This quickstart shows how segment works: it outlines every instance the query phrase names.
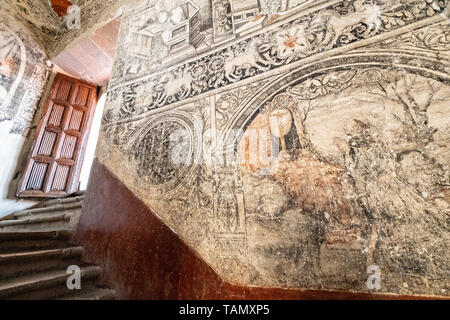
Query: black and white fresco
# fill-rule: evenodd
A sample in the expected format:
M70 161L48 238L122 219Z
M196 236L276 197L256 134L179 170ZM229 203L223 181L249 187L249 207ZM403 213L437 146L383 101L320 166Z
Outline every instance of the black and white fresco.
M326 289L448 296L450 288L449 250L450 170L450 61L448 0L349 0L339 1L217 0L157 1L140 1L124 11L112 81L109 88L98 152L99 159L226 280L233 283L266 287ZM367 280L374 271L382 276L380 285L369 286Z
M29 32L14 19L10 17L5 9L0 15L1 18L0 23L0 122L7 121L13 121L13 126L10 133L26 135L35 115L41 96L46 85L49 69L46 56L44 52L40 50L37 44L30 35Z

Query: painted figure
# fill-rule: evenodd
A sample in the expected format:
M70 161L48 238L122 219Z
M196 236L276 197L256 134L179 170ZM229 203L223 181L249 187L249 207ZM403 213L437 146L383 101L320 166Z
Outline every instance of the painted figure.
M255 22L262 18L266 17L268 18L268 22L270 23L274 21L279 17L279 13L287 10L290 9L290 0L259 0L261 10L259 15L254 19L254 23Z

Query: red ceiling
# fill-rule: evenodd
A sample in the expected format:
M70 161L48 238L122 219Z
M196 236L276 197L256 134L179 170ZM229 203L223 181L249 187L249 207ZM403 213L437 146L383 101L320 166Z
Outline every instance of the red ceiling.
M51 2L53 9L58 15L60 17L61 17L65 16L67 12L67 8L73 4L70 1L66 0L51 0Z
M112 68L114 57L117 38L120 25L120 19L116 19L96 31L95 33L85 37L74 46L65 50L52 60L58 67L71 76L101 86L106 85L109 80Z

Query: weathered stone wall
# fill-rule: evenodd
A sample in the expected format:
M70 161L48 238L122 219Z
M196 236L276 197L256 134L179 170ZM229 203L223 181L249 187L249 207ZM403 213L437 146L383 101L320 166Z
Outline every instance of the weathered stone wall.
M283 8L283 3L260 1L255 16L236 30L233 18L242 13L234 11L233 0L211 1L212 25L198 18L199 7L193 2L146 1L124 13L112 80L110 84L97 155L100 161L225 280L238 285L267 287L348 290L360 292L375 290L388 293L449 296L449 268L450 142L449 31L447 1L419 0L382 1L301 1L292 8ZM381 275L381 282L366 286L369 275Z
M1 183L0 190L0 217L30 205L30 203L18 203L12 199L10 185L13 179L17 179L17 170L18 161L22 160L20 153L22 148L32 135L30 132L36 112L38 109L41 98L44 93L51 67L47 64L47 58L43 50L23 25L13 17L11 8L4 2L0 0L0 128L2 139L2 152L0 156L1 169L0 179Z
M86 0L70 1L75 6L67 11L67 15L59 17L53 9L49 0L1 0L10 6L11 10L10 14L14 16L26 26L35 39L43 48L49 58L55 57L66 48L75 44L81 39L97 29L105 25L116 18L121 14L121 7L133 6L138 0Z
M11 133L22 134L26 135L30 126L37 108L41 95L46 84L49 71L46 55L30 35L27 29L14 19L10 17L10 12L9 8L6 4L2 4L0 15L1 19L0 30L0 76L1 80L0 87L0 122L12 120L14 124Z

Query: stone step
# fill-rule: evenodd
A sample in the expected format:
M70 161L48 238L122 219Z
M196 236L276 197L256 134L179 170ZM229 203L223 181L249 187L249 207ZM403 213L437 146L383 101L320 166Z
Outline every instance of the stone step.
M5 253L29 251L33 250L56 249L70 246L69 242L71 235L71 230L58 230L60 231L18 232L0 232L0 253Z
M85 197L83 196L85 195L80 195L82 196L77 196L73 197L56 199L44 201L39 204L39 208L49 207L59 205L66 205L79 202L83 202Z
M40 215L34 216L34 215L22 217L17 220L10 220L0 221L0 232L23 231L42 231L45 229L49 230L50 229L54 230L61 229L67 229L72 216L72 213L53 213L55 214L44 215Z
M46 214L54 212L62 212L66 211L79 209L82 208L83 202L84 201L80 201L76 202L67 204L59 204L51 206L39 208L34 208L16 212L15 211L14 216L17 220L23 217L33 215Z
M64 295L68 295L75 292L67 288L67 280L69 276L66 272L66 270L54 270L52 271L42 272L26 276L9 279L0 281L0 299L16 299L20 300L25 299L49 299ZM82 290L90 289L93 287L93 283L98 277L101 271L99 267L91 266L86 266L81 268L81 286Z
M21 252L17 252L5 254L0 254L0 280L3 279L21 276L31 273L40 272L52 269L67 269L68 266L79 263L83 251L83 247L70 247L68 248L64 248L49 250L41 250Z
M73 295L69 295L61 296L54 299L56 300L115 300L115 291L110 289L94 288L94 289L84 292L84 290L83 289L81 293Z

